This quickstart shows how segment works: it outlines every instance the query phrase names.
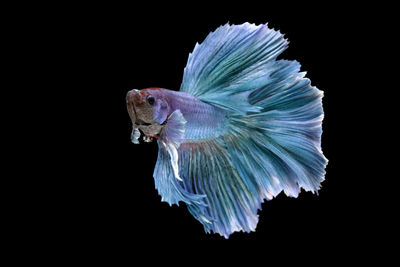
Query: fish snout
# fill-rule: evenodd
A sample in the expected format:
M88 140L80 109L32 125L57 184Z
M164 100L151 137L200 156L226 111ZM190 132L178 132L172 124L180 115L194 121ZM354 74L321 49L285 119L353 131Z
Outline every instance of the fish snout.
M127 93L126 99L127 105L131 105L138 104L142 102L142 97L139 90L135 89L133 89Z
M134 89L130 91L129 91L126 96L126 100L127 110L131 119L132 123L135 124L136 120L136 115L135 104L139 103L143 100L141 100L141 96L138 89Z

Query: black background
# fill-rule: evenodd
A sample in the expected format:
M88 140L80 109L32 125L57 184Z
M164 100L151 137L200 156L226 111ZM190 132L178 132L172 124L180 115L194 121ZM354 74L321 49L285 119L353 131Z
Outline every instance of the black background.
M310 241L310 250L338 241L348 244L359 239L363 232L359 223L367 202L357 195L363 177L357 171L355 159L354 135L348 127L358 123L350 118L358 113L351 108L351 95L356 93L349 76L357 60L354 52L360 47L356 40L362 35L360 22L354 14L357 10L335 5L314 6L295 5L274 7L267 4L229 7L218 7L214 5L190 6L162 6L156 4L147 7L123 6L119 7L95 6L56 12L51 17L62 16L62 23L49 27L49 21L42 22L55 37L52 42L60 46L55 49L55 60L65 67L54 71L61 76L54 84L66 87L64 97L68 100L61 113L70 124L62 130L70 137L57 147L63 156L54 159L61 164L54 164L51 198L46 200L51 218L45 225L51 227L53 240L68 240L84 246L114 244L119 247L129 249L138 244L167 244L172 241L213 241L232 242L243 240L275 244L280 242L294 248ZM134 145L130 142L131 124L125 105L125 95L129 90L156 87L179 90L186 61L196 42L202 42L209 32L228 22L235 24L250 22L258 24L268 22L270 27L281 31L290 41L289 47L279 58L299 61L314 85L324 92L323 104L325 113L323 124L322 149L329 162L319 195L303 191L297 199L279 195L276 199L263 203L256 232L232 234L228 241L216 234L205 234L202 225L187 212L185 205L171 207L163 202L155 189L152 175L157 156L157 143Z

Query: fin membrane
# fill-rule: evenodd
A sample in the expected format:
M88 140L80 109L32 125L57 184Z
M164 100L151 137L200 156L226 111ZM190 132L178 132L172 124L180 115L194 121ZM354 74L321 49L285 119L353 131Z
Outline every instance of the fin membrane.
M218 28L216 31L209 34L202 44L196 44L194 50L190 55L185 69L180 91L189 93L203 101L243 115L250 111L257 112L259 108L248 103L247 99L251 89L260 88L260 83L265 83L264 78L270 71L267 66L269 62L273 61L287 46L287 41L280 32L268 28L267 25L257 25L246 23L241 25L232 25L227 24Z
M260 207L261 199L257 194L253 194L239 175L231 160L227 149L222 138L199 143L185 143L180 146L179 151L179 164L180 174L183 179L183 186L187 192L207 196L204 200L206 205L200 205L196 203L189 203L187 206L192 215L204 225L206 232L213 232L218 233L227 238L232 232L243 230L247 232L254 231L257 224L258 218L257 211Z
M169 149L170 145L159 141L159 154L154 175L156 187L164 200L172 204L182 201L186 203L190 213L203 224L205 231L218 233L227 238L234 231L254 231L258 221L257 213L264 199L271 199L283 191L287 196L297 197L302 187L308 191L317 192L324 178L327 161L321 150L321 142L323 111L322 106L322 92L312 85L300 70L300 65L297 61L276 60L277 56L287 47L287 42L279 32L269 29L264 25L257 26L247 23L239 26L224 25L210 34L202 44L196 46L188 61L180 90L191 94L201 100L225 110L227 119L225 130L217 137L201 139L197 142L187 142L181 141L173 145L177 151ZM176 153L179 173L175 173L170 161L176 162Z

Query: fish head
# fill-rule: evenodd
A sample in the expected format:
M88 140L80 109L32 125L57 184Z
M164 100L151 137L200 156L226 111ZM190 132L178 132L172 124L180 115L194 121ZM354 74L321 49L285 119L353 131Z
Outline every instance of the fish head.
M163 127L170 112L170 107L168 100L163 91L163 89L155 88L148 88L140 90L134 89L127 93L126 100L127 109L133 125L133 131L132 135L135 135L136 140L132 140L132 142L136 143L137 139L140 135L136 129L140 129L146 136L145 142L152 137L159 135Z

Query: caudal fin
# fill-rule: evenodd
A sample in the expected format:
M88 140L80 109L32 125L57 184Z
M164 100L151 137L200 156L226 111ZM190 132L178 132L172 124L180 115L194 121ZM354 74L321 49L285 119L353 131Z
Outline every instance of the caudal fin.
M245 24L236 26L225 25L210 34L202 44L196 46L188 61L180 91L187 92L205 102L225 110L227 114L226 127L220 136L188 143L181 143L178 150L179 174L183 181L174 180L172 169L160 163L169 161L168 154L164 151L160 152L154 176L160 193L169 203L185 202L192 215L203 224L207 232L214 231L226 237L236 231L254 231L258 221L257 212L264 199L271 199L282 191L288 196L297 197L302 187L308 191L317 192L324 178L327 161L321 150L321 142L323 111L322 106L322 92L312 85L300 70L300 65L297 61L277 60L277 56L286 48L288 43L279 32L270 29L265 25ZM160 181L170 182L172 178L173 183L163 188ZM199 196L205 196L201 203L197 201Z

